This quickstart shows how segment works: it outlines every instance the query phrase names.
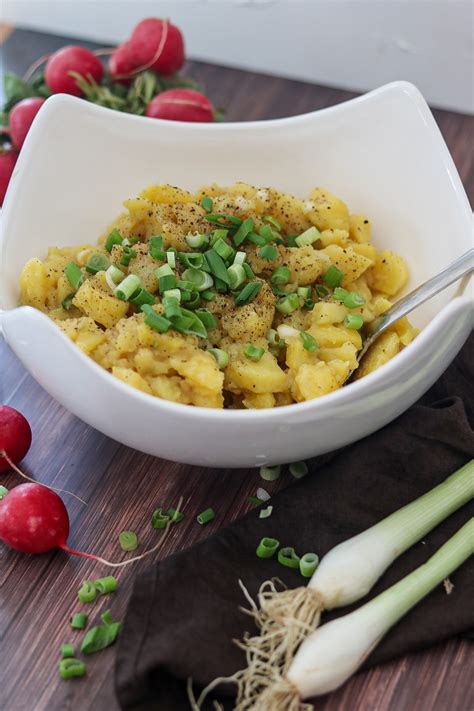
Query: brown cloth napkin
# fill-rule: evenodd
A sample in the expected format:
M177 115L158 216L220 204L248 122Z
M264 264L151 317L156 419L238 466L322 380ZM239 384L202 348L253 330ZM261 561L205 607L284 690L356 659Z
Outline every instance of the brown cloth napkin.
M270 560L256 558L255 548L263 535L277 537L283 545L293 545L298 552L315 551L321 556L342 541L362 531L435 486L474 456L474 334L456 359L426 395L398 419L372 435L333 454L312 460L311 473L272 498L273 515L263 521L255 510L190 549L169 557L138 577L120 638L116 666L116 691L122 709L177 711L190 709L186 692L186 679L192 676L196 690L218 676L227 676L244 666L243 654L231 641L254 629L252 620L237 609L245 602L237 580L241 577L253 597L264 580L276 575L292 588L304 583L298 573ZM455 587L449 596L441 585L393 627L363 665L367 667L455 635L466 634L474 627L473 572L470 561L450 576ZM472 514L471 504L456 512L398 559L382 577L366 599L375 596L426 561ZM360 603L325 615L323 622L357 607ZM233 706L227 698L226 707Z

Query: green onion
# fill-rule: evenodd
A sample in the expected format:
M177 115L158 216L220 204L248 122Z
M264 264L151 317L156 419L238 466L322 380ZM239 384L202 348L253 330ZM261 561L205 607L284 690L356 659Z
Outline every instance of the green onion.
M227 271L229 278L229 285L232 290L237 289L246 279L246 275L244 267L240 264L235 264L235 263L227 269Z
M76 292L73 292L69 294L61 301L61 306L64 310L68 310L73 306L72 302L75 296Z
M114 295L118 298L125 301L129 299L141 286L139 278L134 274L130 274L114 289Z
M277 465L272 467L266 466L260 467L259 472L261 478L267 481L273 481L277 480L280 476L281 472L281 465Z
M174 276L174 273L172 268L167 264L165 264L161 266L154 270L155 275L158 281L163 277L166 276Z
M202 525L203 525L211 521L215 518L215 513L212 508L208 508L197 516L197 522Z
M179 300L171 296L164 296L162 303L165 310L165 319L171 319L177 316L181 316L181 308L179 304Z
M223 239L219 238L214 242L212 249L224 260L226 260L233 255L234 251L230 245L226 243Z
M208 309L204 308L200 308L195 311L195 313L202 322L207 329L212 329L216 328L217 324L215 319L212 313Z
M167 514L169 517L171 522L174 523L178 523L184 519L184 514L180 512L173 508L169 508L171 509L168 509Z
M125 277L124 273L115 265L111 264L106 271L106 279L111 281L115 285L119 284Z
M191 291L195 290L196 286L193 282L188 280L180 279L177 283L177 287L181 290L185 290Z
M329 291L325 286L317 284L315 287L316 292L319 298L323 299L325 297L329 295Z
M212 354L216 360L218 365L219 369L223 369L227 366L229 361L229 357L227 352L221 349L217 348L211 348L207 351Z
M125 551L132 551L138 549L138 539L136 534L132 531L122 531L119 535L119 543L121 548Z
M272 515L273 507L274 506L270 505L265 508L260 510L259 514L259 518L264 519L268 518Z
M221 239L225 241L229 233L229 229L216 229L211 232L210 247L212 248L216 242L217 240Z
M72 644L66 643L68 644L63 644L61 647L61 656L63 659L70 658L74 657L74 647Z
M204 262L204 255L201 253L190 253L180 252L178 254L178 258L183 265L187 268L199 269L203 268Z
M120 264L127 267L129 266L131 259L136 257L138 253L134 250L128 247L124 247L124 250L122 256L120 260Z
M309 333L304 331L300 331L300 336L303 342L304 349L310 352L315 352L318 348L318 344L314 337Z
M221 227L226 227L239 226L242 224L242 220L235 216L229 214L217 213L213 213L204 216L208 221Z
M334 288L338 287L342 282L344 278L344 273L332 264L327 271L323 276L322 279L329 287Z
M2 500L8 494L8 490L5 486L1 485L0 488L0 500Z
M145 317L144 322L151 328L161 333L166 333L169 329L172 323L167 319L155 312L153 308L149 305L146 304L141 307L141 311L145 313Z
M80 602L85 603L93 602L97 596L97 592L95 586L91 581L85 580L82 585L77 594Z
M89 273L95 274L101 271L107 270L110 265L110 262L104 254L100 253L95 253L90 255L87 261L85 268Z
M206 259L207 263L212 274L226 284L229 285L229 277L227 271L226 265L221 257L217 252L213 250L206 251L204 255Z
M188 308L193 309L199 306L200 304L200 295L199 291L193 291L190 295L186 302L188 307Z
M297 294L293 293L287 295L279 300L276 305L276 309L282 313L287 315L291 313L300 308L300 303Z
M91 628L86 634L81 645L81 652L85 654L90 654L101 650L113 644L121 630L121 624L117 622L112 621L109 610L100 616L104 624Z
M59 673L62 679L68 679L74 677L83 677L86 673L86 667L85 663L78 659L72 658L62 659L59 663Z
M165 295L169 291L175 289L177 286L177 278L173 273L168 275L162 276L159 280L159 286L160 294Z
M314 553L309 552L305 554L300 558L299 565L301 575L308 578L312 577L319 563L319 557Z
M267 216L263 216L263 221L268 223L274 227L278 232L281 231L281 225L276 218L272 217L273 216L265 215Z
M163 300L172 298L179 302L181 301L181 292L178 288L174 288L169 290L168 290L163 293Z
M145 304L152 305L156 303L156 299L151 293L144 289L145 288L140 287L139 290L130 297L129 301L135 305L139 309Z
M297 291L297 295L301 297L306 301L306 300L310 299L311 295L311 287L309 286L305 286L303 287L298 287Z
M195 313L183 308L181 310L181 316L173 319L173 325L174 329L182 333L190 335L195 335L202 338L207 338L207 331L203 323Z
M212 210L213 204L213 200L208 196L203 196L201 201L201 205L206 212L210 213Z
M363 316L359 314L347 314L344 319L343 323L346 328L357 330L361 328L364 323Z
M214 292L207 290L205 290L201 292L201 298L202 298L207 301L211 301L214 300L215 296Z
M251 344L247 346L244 352L245 356L251 360L257 362L261 359L265 351L264 347L256 347Z
M165 253L163 249L163 238L161 235L157 235L151 237L149 241L149 253L152 258L162 261L165 259Z
M259 230L259 235L264 239L266 243L274 240L278 235L275 235L275 234L269 224L264 224L266 225L261 226Z
M366 300L364 296L356 291L351 292L347 292L347 294L343 300L343 304L348 308L352 309L353 308L357 308L365 304Z
M296 238L300 235L295 234L291 234L287 236L287 246L293 248L297 247L296 240Z
M85 613L75 613L72 618L70 624L73 629L83 629L87 626L88 618Z
M94 582L95 588L97 592L101 595L105 595L115 591L117 587L117 579L113 576L106 576L106 577L98 579Z
M278 562L282 565L294 569L299 569L300 558L295 552L294 547L283 547L278 552Z
M260 235L253 232L250 232L247 237L248 241L256 245L261 247L266 245L266 241L264 237Z
M289 465L289 470L292 476L299 479L307 475L308 473L308 467L305 461L300 461L298 462L294 462Z
M169 266L173 269L176 267L176 252L170 249L171 250L167 250L166 255L167 262Z
M254 300L260 291L262 287L262 281L257 281L246 284L246 285L235 298L235 304L238 306L242 306L247 304Z
M207 245L208 241L207 235L203 234L195 233L197 234L189 234L184 238L189 246L194 249L199 249Z
M228 290L228 284L223 281L217 277L214 277L214 285L217 292L222 293L226 293Z
M307 246L313 244L316 240L320 238L320 233L314 225L300 235L295 238L295 244L299 247Z
M289 268L285 266L279 266L273 273L270 279L271 283L276 285L280 284L282 285L287 284L291 276L291 272Z
M234 265L243 265L246 260L247 256L246 252L242 251L237 251L234 257Z
M76 290L80 287L84 280L84 274L80 268L75 262L71 261L64 269L64 273L72 287Z
M259 249L257 253L260 258L271 261L275 261L279 255L278 250L275 246L267 244Z
M304 309L309 310L313 308L314 306L314 300L312 299L306 299L304 304L303 307Z
M246 500L247 502L255 505L260 505L265 502L264 501L264 500L259 498L259 497L254 496L250 496L246 498Z
M140 238L132 236L132 237L125 238L122 243L123 246L129 246L134 245L140 242Z
M271 328L272 329L269 329L266 335L266 339L270 345L278 345L280 338L277 331L275 329Z
M158 529L165 529L170 519L169 515L163 513L160 507L153 512L151 522L153 528Z
M244 262L242 265L244 269L247 279L254 279L255 277L255 275L250 266L248 263Z
M110 253L114 245L122 245L123 239L120 233L117 229L114 229L108 236L105 241L105 249Z
M213 286L213 280L211 275L202 270L195 269L193 268L189 268L184 271L182 275L184 280L192 284L193 288L198 291L204 291L208 289Z
M280 543L277 539L267 537L263 537L257 547L256 552L257 557L266 559L271 557L275 554L279 547Z

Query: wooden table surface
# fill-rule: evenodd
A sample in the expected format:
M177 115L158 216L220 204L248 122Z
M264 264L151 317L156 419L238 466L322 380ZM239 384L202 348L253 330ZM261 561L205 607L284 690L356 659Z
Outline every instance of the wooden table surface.
M71 517L70 545L83 550L92 550L110 559L121 559L116 540L119 530L132 529L138 533L143 550L153 544L157 535L149 526L150 511L183 495L187 516L171 533L159 557L191 545L240 515L247 507L245 500L260 485L256 470L212 470L170 463L129 449L97 432L67 412L36 383L5 344L0 339L0 401L24 412L33 429L33 445L23 464L26 471L42 482L72 490L88 502L87 507L64 495ZM0 547L0 708L4 711L84 711L91 709L118 711L113 688L113 647L89 659L87 680L66 683L59 680L57 670L59 647L63 642L78 642L67 625L71 614L78 609L75 593L82 580L107 574L102 566L58 552L31 558ZM356 675L344 688L315 702L317 711L447 711L472 711L474 702L472 650L467 641L452 640L423 652L412 654ZM185 71L201 82L216 105L225 107L227 120L262 119L293 115L338 103L355 95L340 90L199 63L190 62ZM445 111L434 112L472 201L474 197L473 118ZM0 33L4 70L22 73L34 59L67 43L65 39L2 27ZM149 565L150 560L118 571L119 592L91 608L93 618L109 606L115 619L123 616L135 574ZM204 528L193 523L195 514L211 504L217 512L216 521ZM21 482L15 474L2 475L2 484L11 487ZM286 479L268 488L286 485Z

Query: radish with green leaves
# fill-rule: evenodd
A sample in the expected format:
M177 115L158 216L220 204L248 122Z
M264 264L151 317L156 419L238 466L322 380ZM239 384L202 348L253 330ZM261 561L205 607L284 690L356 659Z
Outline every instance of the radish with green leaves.
M196 122L212 122L214 119L214 109L212 104L207 97L195 90L183 88L177 88L161 92L151 100L146 110L146 117L179 121Z
M45 103L46 99L38 97L33 97L24 99L16 104L10 112L9 119L9 124L10 136L15 149L20 150L23 145L24 141L33 121L41 107Z
M74 74L78 75L87 81L92 80L99 83L103 75L103 67L101 61L89 50L83 47L70 45L62 48L50 56L46 65L45 74L45 81L50 90L54 93L64 93L76 96L82 96L83 92L79 87Z
M31 445L32 438L32 434L30 426L27 420L20 412L13 408L6 405L0 404L0 472L4 472L12 468L12 463L15 464L19 463L27 453Z

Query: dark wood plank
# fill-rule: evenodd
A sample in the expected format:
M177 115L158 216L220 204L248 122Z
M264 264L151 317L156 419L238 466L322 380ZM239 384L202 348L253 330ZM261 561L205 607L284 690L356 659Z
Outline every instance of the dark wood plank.
M261 485L254 471L209 470L174 464L133 451L91 429L52 400L23 368L4 342L0 341L0 400L24 411L34 431L33 445L24 463L25 470L46 483L72 490L87 500L87 507L64 494L71 518L70 545L115 559L120 558L115 536L126 527L138 531L143 550L157 542L157 533L149 527L150 512L156 505L176 503L181 494L188 517L174 529L155 560L188 546L239 516L247 507L245 498ZM80 608L74 593L83 579L104 575L103 567L59 553L30 558L0 548L0 666L1 670L0 708L10 711L29 709L54 711L100 709L116 710L112 673L114 648L90 658L87 683L61 683L57 676L57 651L61 643L80 639L67 627L70 614ZM359 674L340 690L316 702L319 711L367 711L409 711L417 709L468 711L472 707L474 670L469 642L452 640L431 650L421 652ZM203 84L215 103L226 107L227 120L260 119L291 115L322 108L355 96L349 92L193 62L185 70ZM470 143L473 125L472 117L436 110L435 115L453 155L469 195L474 198L474 162ZM4 70L22 73L34 59L67 43L67 39L17 30L4 43ZM120 591L90 608L92 619L109 606L118 620L123 616L136 572L147 566L147 560L132 568L118 571ZM194 514L211 504L217 512L217 519L205 529L193 524ZM6 487L18 484L18 478L10 473L1 478ZM285 485L285 480L266 486L271 491Z

